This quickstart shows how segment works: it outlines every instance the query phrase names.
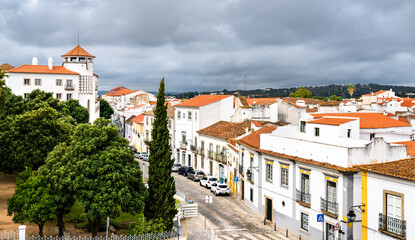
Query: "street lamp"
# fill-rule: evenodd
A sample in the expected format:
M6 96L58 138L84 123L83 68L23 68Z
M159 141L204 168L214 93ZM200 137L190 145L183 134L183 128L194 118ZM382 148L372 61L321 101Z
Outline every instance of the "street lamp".
M349 211L347 215L347 222L352 222L356 221L356 214L354 212L354 208L358 208L362 211L360 212L365 212L365 211L362 207L366 206L364 205L366 204L360 204L362 205L358 205L350 207ZM359 221L361 221L360 219Z
M252 168L258 171L259 171L259 167L254 167L250 166L250 168L249 166L246 172L246 176L247 174L248 179L251 179L252 175L252 172L248 169L252 169Z

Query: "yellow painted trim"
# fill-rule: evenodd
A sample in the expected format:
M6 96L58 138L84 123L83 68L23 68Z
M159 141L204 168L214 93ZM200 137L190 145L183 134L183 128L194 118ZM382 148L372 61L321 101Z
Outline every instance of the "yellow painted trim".
M266 161L266 165L267 164L273 165L273 161Z
M254 154L250 153L250 157L253 158L254 158Z
M289 166L288 165L280 164L281 169L282 168L289 169Z
M300 172L305 174L310 175L310 171L308 171L300 169Z
M330 181L335 182L337 183L337 179L335 178L330 177L326 176L325 179Z
M366 211L362 212L362 240L368 240L368 213L367 194L367 173L366 171L362 171L361 176L362 194L362 204L365 206L364 209Z

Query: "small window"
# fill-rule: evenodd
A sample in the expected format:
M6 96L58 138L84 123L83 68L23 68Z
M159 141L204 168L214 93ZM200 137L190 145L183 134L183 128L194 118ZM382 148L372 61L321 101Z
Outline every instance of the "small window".
M253 194L253 190L254 189L250 188L250 201L253 202L253 198L254 198Z
M152 126L154 122L154 118L153 117L149 117L151 118L151 124Z
M58 99L62 99L62 94L60 93L56 93L56 98Z
M195 112L194 116L194 120L197 121L197 112Z
M347 136L349 138L351 138L351 129L348 129Z
M58 86L62 86L62 79L56 79L56 85Z
M72 94L67 94L67 100L68 100L72 99Z
M300 132L305 132L306 121L305 123L305 121L301 121L300 124Z
M371 133L370 136L370 140L371 140L375 137L375 133Z
M288 166L286 165L281 165L281 186L286 187L288 187Z
M188 120L191 120L192 118L192 112L190 111L188 111Z
M24 85L30 85L30 79L24 79Z
M178 119L181 119L181 112L182 111L178 110Z
M30 93L24 93L24 98L28 98L29 94Z
M66 82L66 87L68 88L72 88L72 80L71 79L67 79Z
M301 213L301 229L308 231L308 214L304 213Z
M183 112L183 116L182 114L183 119L185 119L185 112Z
M266 164L266 179L268 182L272 182L272 176L273 174L272 169L273 171L272 166L274 165L270 164L272 163L267 161Z
M315 136L320 136L319 132L319 128L315 128Z
M41 85L41 79L35 79L35 85Z

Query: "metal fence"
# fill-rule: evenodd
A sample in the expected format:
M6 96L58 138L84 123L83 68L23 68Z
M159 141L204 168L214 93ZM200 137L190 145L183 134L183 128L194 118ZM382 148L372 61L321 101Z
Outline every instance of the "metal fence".
M383 214L384 213L379 213L379 230L381 230L389 232L404 237L406 236L406 220L397 219Z
M8 232L4 231L6 232L0 232L0 239L3 240L17 240L18 238L18 231L12 231Z

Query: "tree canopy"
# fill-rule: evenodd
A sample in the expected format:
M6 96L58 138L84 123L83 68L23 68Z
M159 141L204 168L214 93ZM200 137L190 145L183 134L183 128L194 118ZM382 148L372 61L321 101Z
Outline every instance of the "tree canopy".
M148 221L157 221L162 220L167 230L171 230L173 226L173 220L177 212L175 205L175 201L174 196L176 192L174 179L171 174L174 161L171 157L171 148L169 136L169 131L167 125L168 121L167 112L167 107L164 96L165 90L164 78L160 81L160 86L157 98L157 104L154 113L155 118L152 133L152 140L149 145L150 154L149 161L149 170L148 190L149 194L146 202L144 214Z
M349 93L352 98L354 92L356 89L355 85L351 84L349 84L347 90Z
M105 99L101 99L100 102L100 117L102 117L106 119L110 119L112 114L114 113L114 111L109 104Z
M58 106L60 110L74 118L78 124L87 123L89 122L89 114L88 110L80 105L78 100L72 99L69 100L60 102Z
M5 83L5 79L3 79L7 76L6 73L2 70L0 68L0 111L3 109L4 105L8 98L12 95L11 90L11 89L7 87Z
M303 87L299 88L293 93L290 93L289 95L290 97L301 98L311 98L312 96L312 95L311 91L310 91Z

